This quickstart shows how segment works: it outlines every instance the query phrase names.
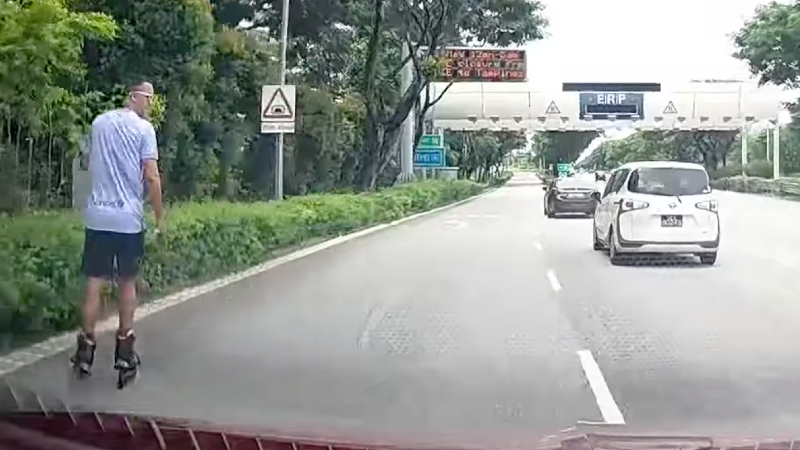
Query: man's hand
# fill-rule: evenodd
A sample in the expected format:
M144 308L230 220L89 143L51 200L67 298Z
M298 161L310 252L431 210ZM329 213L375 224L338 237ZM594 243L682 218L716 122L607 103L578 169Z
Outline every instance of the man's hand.
M163 232L165 227L163 218L157 218L156 221L156 227L153 233L157 235Z

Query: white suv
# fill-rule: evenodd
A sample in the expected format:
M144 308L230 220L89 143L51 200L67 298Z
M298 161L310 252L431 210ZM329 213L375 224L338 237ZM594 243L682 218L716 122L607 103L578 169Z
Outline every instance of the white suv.
M720 235L718 203L712 196L707 172L702 165L667 161L628 163L615 170L608 181L602 194L596 194L598 202L594 217L593 244L595 250L608 249L612 264L619 264L622 254L650 253L697 254L703 264L713 265L717 257Z

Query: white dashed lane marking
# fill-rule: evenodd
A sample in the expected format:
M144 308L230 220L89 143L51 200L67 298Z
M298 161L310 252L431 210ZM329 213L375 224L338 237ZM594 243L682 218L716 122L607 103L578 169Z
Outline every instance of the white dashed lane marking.
M563 289L554 271L552 270L548 270L546 274L547 277L551 287L554 292L559 292Z
M602 416L606 424L615 425L625 425L624 417L612 395L598 364L589 350L579 350L577 353L586 378L594 395Z

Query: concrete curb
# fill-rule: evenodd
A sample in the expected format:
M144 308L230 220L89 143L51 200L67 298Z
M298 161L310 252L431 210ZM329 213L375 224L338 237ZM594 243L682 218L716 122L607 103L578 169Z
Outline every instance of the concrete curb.
M327 240L323 242L268 261L252 268L217 279L152 301L140 306L136 311L135 322L151 315L248 278L285 264L322 251L392 227L453 208L486 196L500 187L494 187L474 196L431 210L416 214L388 223L378 225L362 230ZM75 342L75 331L60 334L42 342L12 352L0 358L0 376L5 376L21 368L71 348ZM98 334L116 330L119 316L115 314L98 322L96 330Z

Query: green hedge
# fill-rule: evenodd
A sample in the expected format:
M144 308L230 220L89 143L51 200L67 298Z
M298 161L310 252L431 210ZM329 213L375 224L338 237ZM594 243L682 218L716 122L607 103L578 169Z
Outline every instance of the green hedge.
M773 165L771 161L756 160L748 163L742 171L742 164L736 162L732 162L723 167L708 172L712 180L741 176L743 171L749 177L771 178L773 174Z
M800 198L800 178L795 178L789 177L776 180L765 178L749 176L733 176L729 177L712 180L711 184L713 189L727 190L739 192L758 194L764 194L795 198Z
M473 196L483 191L487 186L467 181L437 181L406 184L370 194L326 194L292 198L280 203L234 203L212 202L183 204L167 211L167 229L163 234L146 238L147 255L142 271L154 294L161 294L261 263L278 251L295 247L310 241L342 234L373 225L387 222ZM83 229L79 214L70 212L0 219L0 333L7 348L9 336L25 338L75 328L78 323L78 305L83 295L83 281L80 270L83 239Z

